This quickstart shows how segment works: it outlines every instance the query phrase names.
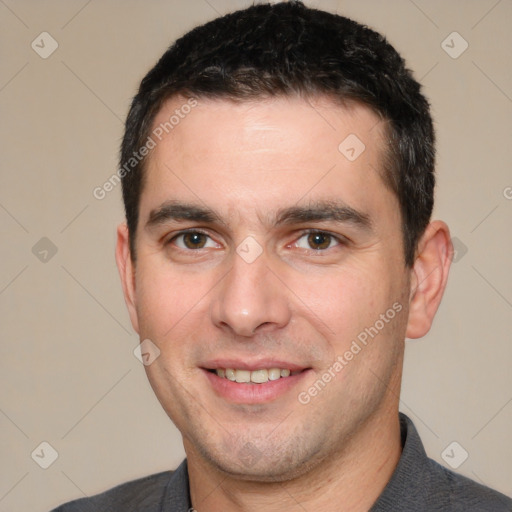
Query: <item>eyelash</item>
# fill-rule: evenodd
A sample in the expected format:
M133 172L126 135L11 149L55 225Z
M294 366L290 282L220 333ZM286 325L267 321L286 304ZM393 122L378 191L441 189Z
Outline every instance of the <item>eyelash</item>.
M305 236L313 234L320 234L329 237L338 243L333 247L329 247L326 249L304 249L314 254L322 253L339 246L345 246L348 244L349 240L344 237L330 233L331 232L315 229L309 229L301 232L297 239L292 243L295 244ZM180 237L181 237L187 234L200 234L212 239L208 233L199 229L191 229L189 230L181 231L168 240L165 245L170 244ZM194 249L185 249L178 247L179 250L187 252L199 252L199 250L204 248Z

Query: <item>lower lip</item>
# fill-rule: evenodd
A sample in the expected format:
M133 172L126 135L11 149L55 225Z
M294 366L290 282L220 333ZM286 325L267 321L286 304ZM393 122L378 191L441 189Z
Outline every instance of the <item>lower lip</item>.
M217 395L233 403L242 404L257 404L271 402L286 394L294 387L302 381L310 370L305 370L297 374L260 384L238 383L225 378L219 377L216 373L205 370L203 370L205 374Z

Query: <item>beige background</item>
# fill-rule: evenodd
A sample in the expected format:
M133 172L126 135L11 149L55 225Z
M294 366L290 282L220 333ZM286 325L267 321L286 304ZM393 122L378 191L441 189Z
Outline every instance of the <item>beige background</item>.
M241 0L75 1L0 0L0 168L1 273L0 288L2 339L0 365L2 384L0 392L0 512L45 511L66 500L99 492L125 480L176 467L184 455L180 436L152 394L142 366L132 353L139 339L131 330L113 257L116 224L122 219L120 186L98 201L92 193L116 171L117 152L127 108L141 78L174 39L193 26L249 3ZM454 440L470 454L458 471L512 496L512 345L511 340L512 314L511 229L512 207L512 95L511 36L512 4L509 0L395 1L323 0L309 3L350 16L383 32L408 61L432 102L439 142L437 207L435 217L448 221L459 250L442 306L431 333L421 341L408 341L401 408L415 420L430 456L444 464L441 453ZM58 459L45 471L30 456L43 440L58 452ZM456 30L470 46L456 60L446 53L441 42ZM30 45L45 30L58 42L58 49L44 60ZM51 240L58 252L45 255L45 242L33 248L43 236ZM464 41L453 35L445 42L459 52ZM463 448L456 447L452 458L459 460Z

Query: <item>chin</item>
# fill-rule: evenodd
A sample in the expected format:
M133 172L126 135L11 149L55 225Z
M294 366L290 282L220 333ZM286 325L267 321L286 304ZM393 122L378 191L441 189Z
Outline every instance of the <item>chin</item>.
M220 453L216 449L214 454L204 446L200 450L203 457L220 472L239 480L265 483L272 482L283 482L292 480L303 475L322 462L323 458L319 454L319 450L314 448L298 450L299 442L295 442L279 446L273 445L257 446L249 441L239 447L235 443L225 446L226 450Z
M264 483L280 483L292 480L307 472L308 466L299 464L299 467L287 465L281 463L277 465L269 460L262 464L258 463L250 467L241 462L212 461L216 466L219 471L237 480Z

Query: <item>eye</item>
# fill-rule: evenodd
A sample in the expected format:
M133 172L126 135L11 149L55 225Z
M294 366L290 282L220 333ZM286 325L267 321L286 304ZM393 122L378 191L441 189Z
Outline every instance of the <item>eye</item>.
M169 243L173 242L178 248L186 250L191 250L215 247L218 245L206 234L198 231L187 231L189 232L184 232L177 235L172 238Z
M341 244L340 239L329 233L320 231L310 231L305 233L299 238L295 244L298 248L307 249L317 251L322 251L333 247Z

